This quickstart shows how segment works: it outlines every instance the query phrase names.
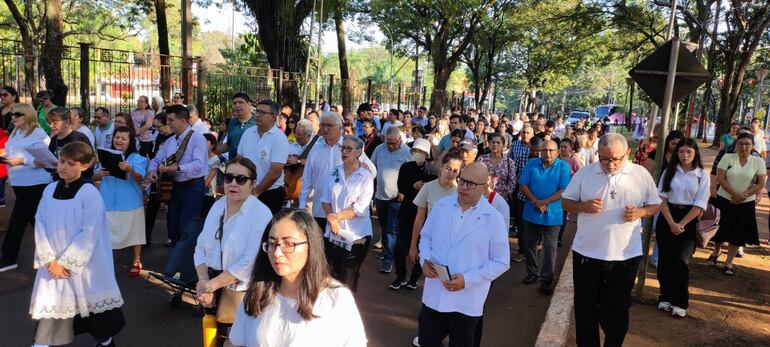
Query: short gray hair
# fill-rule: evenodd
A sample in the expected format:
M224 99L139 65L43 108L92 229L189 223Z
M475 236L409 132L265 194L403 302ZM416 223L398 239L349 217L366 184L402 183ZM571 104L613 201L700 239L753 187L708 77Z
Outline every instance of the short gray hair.
M342 127L343 123L342 117L337 113L333 112L324 112L322 116L320 117L319 122L321 122L325 119L329 119L333 120L336 126L341 127Z
M355 143L356 150L357 149L361 150L364 146L364 142L361 139L356 136L352 135L347 135L343 137L343 142L348 141Z
M614 146L619 145L624 149L628 149L628 144L627 139L623 135L616 133L607 133L599 139L598 146L604 146L610 148Z
M522 129L522 130L527 129L532 129L534 132L534 129L531 123L524 123Z
M312 136L313 132L313 127L312 122L311 122L307 119L303 119L296 123L295 131L300 132L299 129L302 128L303 130L301 131L304 135L309 137Z
M386 137L391 136L397 136L401 137L401 132L399 128L394 126L390 126L392 127L388 127L388 128L385 135Z
M199 114L197 108L194 104L188 104L186 107L189 114L193 114L197 115Z

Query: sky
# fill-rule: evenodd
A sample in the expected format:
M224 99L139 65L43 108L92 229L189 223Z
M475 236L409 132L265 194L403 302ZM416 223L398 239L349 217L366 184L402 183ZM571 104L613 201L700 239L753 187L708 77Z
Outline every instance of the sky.
M214 6L207 8L198 7L193 4L193 15L198 18L203 32L210 31L218 31L230 33L232 29L233 18L232 7L227 5L220 10ZM337 52L336 35L335 31L325 31L322 40L322 53L327 54ZM254 20L241 13L236 11L234 15L235 23L235 34L248 32L249 29L246 24L249 21ZM355 49L365 47L368 45L360 45L346 38L346 47L349 49ZM375 38L378 42L382 40L383 35L379 31L375 33Z

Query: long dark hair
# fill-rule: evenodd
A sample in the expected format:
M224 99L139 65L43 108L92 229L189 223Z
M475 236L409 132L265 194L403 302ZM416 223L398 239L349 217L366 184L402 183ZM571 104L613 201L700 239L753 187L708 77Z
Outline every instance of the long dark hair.
M0 90L4 90L11 95L14 96L14 102L16 103L20 103L19 95L16 89L11 86L3 86Z
M123 153L126 158L133 153L137 152L136 145L136 136L133 128L125 127L118 127L114 129L112 139L111 148L116 149L114 144L115 134L120 133L127 133L129 136L129 143L125 152Z
M682 141L685 137L683 133L681 131L677 130L672 130L667 135L665 140L663 153L664 155L669 152L668 151L669 147L669 142L675 139L679 139L681 143Z
M314 305L322 290L332 285L330 274L325 257L322 231L311 215L303 210L289 209L278 212L267 226L263 234L262 243L268 240L270 231L275 224L285 219L290 219L307 237L308 256L307 262L299 274L298 314L307 321L318 317L313 312ZM247 314L255 317L262 313L265 309L274 299L280 287L282 278L274 271L267 253L260 249L256 258L253 268L249 285L244 298L244 309Z
M687 147L692 148L695 152L694 158L692 164L694 167L703 168L698 146L695 140L691 138L682 138L676 146L670 162L665 171L663 177L662 188L663 192L671 192L671 182L677 171L677 167L680 163L680 160L678 156L678 151L683 147Z

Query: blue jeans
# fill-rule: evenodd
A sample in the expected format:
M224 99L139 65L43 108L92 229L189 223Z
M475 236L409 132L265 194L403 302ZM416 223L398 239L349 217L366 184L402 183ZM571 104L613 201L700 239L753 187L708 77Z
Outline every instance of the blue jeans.
M192 218L199 218L202 207L205 190L203 178L198 180L193 180L181 183L174 183L171 198L168 207L168 218L167 222L168 234L169 239L174 243L180 239L182 232Z
M383 256L382 265L386 267L393 265L398 223L398 216L401 203L395 199L391 200L385 200L375 199L375 206L376 206L381 233L381 240L383 248L382 255Z

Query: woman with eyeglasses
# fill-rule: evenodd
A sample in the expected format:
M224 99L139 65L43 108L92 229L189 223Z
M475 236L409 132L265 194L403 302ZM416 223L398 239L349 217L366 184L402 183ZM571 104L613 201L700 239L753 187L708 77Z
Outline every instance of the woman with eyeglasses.
M734 144L736 153L725 154L719 162L717 169L717 178L719 185L719 189L717 193L717 206L721 211L720 227L713 239L715 247L707 262L715 266L725 242L729 243L724 273L728 275L735 275L736 270L732 263L740 246L759 244L755 201L757 192L763 188L767 179L767 171L764 161L759 157L751 155L754 145L754 136L750 133L743 133L738 135Z
M254 262L257 257L265 228L272 217L270 210L251 193L256 184L256 166L250 159L238 157L227 163L224 178L225 197L214 203L205 221L203 229L198 237L194 255L194 262L198 278L196 286L196 298L207 312L216 309L217 315L218 329L226 330L232 322L236 306L243 296L248 286ZM219 331L218 336L226 335L226 331ZM223 296L229 299L219 305Z
M146 244L144 198L141 183L146 173L148 159L137 153L134 134L131 128L125 127L117 127L114 131L112 139L111 149L122 152L124 160L118 164L121 172L110 172L104 168L95 175L101 180L99 189L105 204L108 227L113 250L132 247L133 259L128 273L130 277L138 277L142 271L141 256L142 245Z
M18 93L15 88L8 86L3 86L0 90L0 105L3 105L0 108L0 129L4 130L9 134L13 129L12 114L12 110L14 106L20 102Z
M6 144L6 150L4 163L7 167L10 183L16 197L7 231L2 247L2 258L0 258L0 272L11 270L18 267L17 260L26 225L34 226L37 208L45 188L51 181L51 175L42 168L35 166L33 157L24 149L33 145L42 146L47 146L50 140L48 136L39 126L37 113L32 106L25 104L16 104L11 111L14 129L11 133Z
M362 166L359 160L364 145L362 140L352 135L343 137L341 152L342 164L333 169L328 185L321 200L323 210L326 214L327 223L324 235L326 242L326 256L329 263L332 276L336 279L349 287L352 292L356 292L359 275L359 270L368 252L372 236L372 226L369 209L374 193L374 178L370 172Z
M153 124L153 120L156 113L151 107L147 96L141 95L137 101L137 108L130 114L133 125L135 129L136 135L139 142L139 153L144 156L148 156L151 151L153 146L152 141L152 133L150 130Z
M312 216L303 210L283 210L274 217L263 236L262 250L257 257L243 303L238 307L237 316L229 335L229 342L235 346L254 346L267 347L290 346L337 346L364 347L367 343L364 327L353 296L350 291L330 276L324 255L324 242L322 233Z

